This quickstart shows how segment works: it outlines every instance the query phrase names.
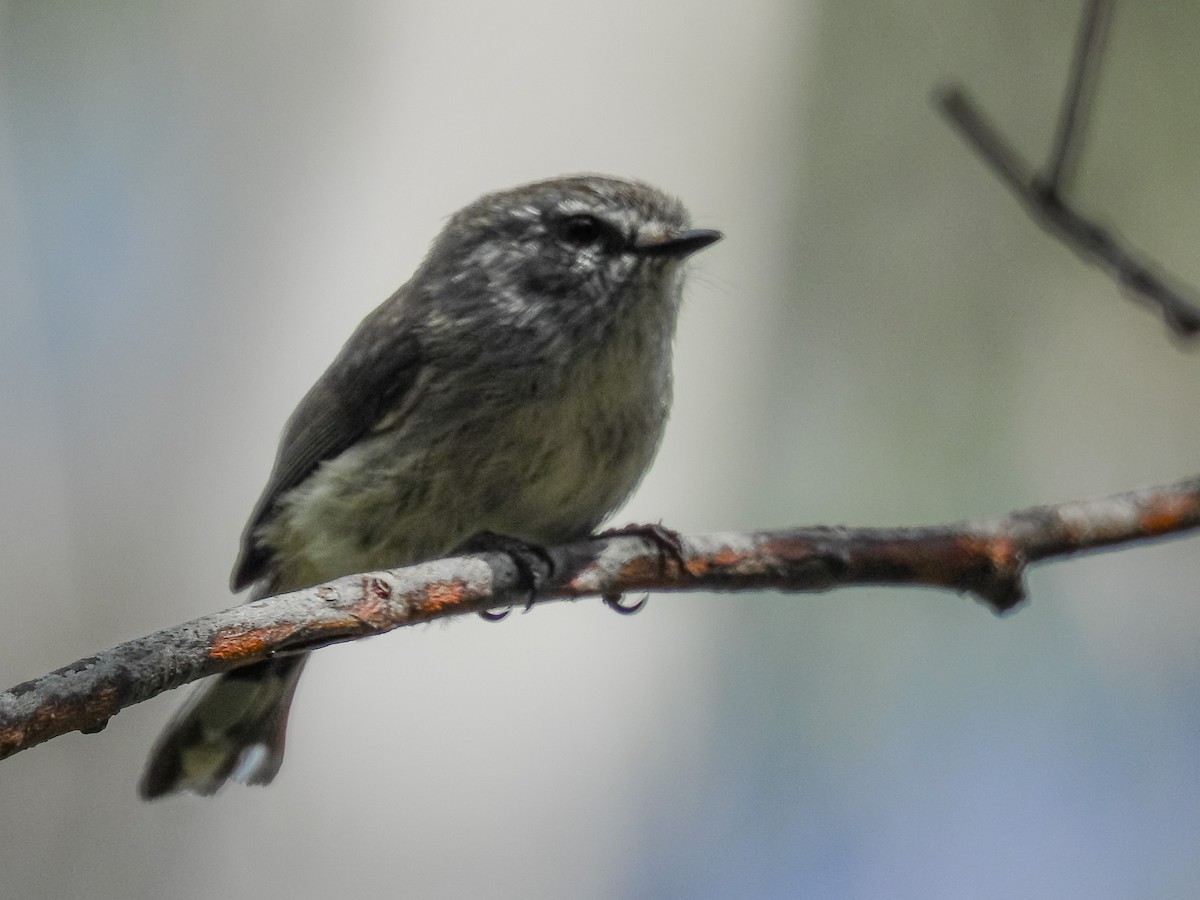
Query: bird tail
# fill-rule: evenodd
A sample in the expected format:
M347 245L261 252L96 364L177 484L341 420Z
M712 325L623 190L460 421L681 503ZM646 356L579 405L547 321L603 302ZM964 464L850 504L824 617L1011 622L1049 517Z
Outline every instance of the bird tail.
M274 778L282 762L289 708L308 654L299 654L271 659L221 674L199 687L166 727L151 751L139 785L139 794L147 800L183 790L209 796L230 779L247 784L266 784Z

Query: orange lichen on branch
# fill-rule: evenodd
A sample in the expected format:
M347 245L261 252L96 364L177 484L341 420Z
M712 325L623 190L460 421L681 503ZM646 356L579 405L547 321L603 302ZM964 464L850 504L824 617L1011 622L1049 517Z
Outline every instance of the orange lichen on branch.
M1157 535L1166 534L1177 530L1185 523L1200 518L1200 500L1193 496L1170 495L1151 499L1141 510L1138 519L1139 526L1149 534Z
M686 560L683 568L687 574L695 578L700 578L714 570L733 568L746 560L746 554L729 547L724 547L704 556L691 556Z
M460 611L472 604L472 592L466 580L456 579L429 585L424 592L424 596L413 604L414 618L425 619L434 618L452 611Z
M1025 564L1024 554L1021 547L1012 539L1005 535L1000 535L983 542L982 555L986 556L990 564L996 571L1004 573L1014 573L1019 571Z
M394 622L395 616L391 603L392 589L389 583L375 575L362 575L360 585L360 594L348 610L349 615L366 626L381 630L386 628L388 624Z
M212 636L208 652L210 658L223 661L237 661L246 663L264 659L277 649L304 627L302 623L284 622L272 626L248 629L230 626L218 631Z

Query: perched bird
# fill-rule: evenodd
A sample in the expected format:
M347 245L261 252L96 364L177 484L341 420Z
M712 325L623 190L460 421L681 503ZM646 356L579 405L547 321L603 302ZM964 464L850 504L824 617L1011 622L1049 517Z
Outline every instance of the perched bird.
M716 230L693 229L681 203L646 184L586 174L542 181L483 196L451 217L413 277L365 319L295 410L285 427L271 476L246 525L231 581L234 592L253 585L252 599L307 587L348 574L409 564L450 553L481 532L502 535L538 547L585 537L627 497L645 473L659 445L671 398L670 356L680 299L683 260L722 237ZM260 785L271 781L281 765L288 712L306 656L274 658L223 674L202 685L170 723L153 748L139 787L145 799L183 790L210 795L229 779Z

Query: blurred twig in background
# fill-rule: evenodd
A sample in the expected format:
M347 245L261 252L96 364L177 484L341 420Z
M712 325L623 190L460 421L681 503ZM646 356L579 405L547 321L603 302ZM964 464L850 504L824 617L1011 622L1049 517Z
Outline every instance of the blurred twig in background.
M1085 260L1103 268L1138 299L1159 308L1169 328L1181 338L1193 338L1200 332L1200 308L1188 297L1195 292L1171 286L1154 265L1130 249L1115 232L1073 210L1064 196L1074 179L1086 129L1086 120L1095 92L1104 45L1115 0L1090 0L1084 13L1054 145L1045 172L1036 172L987 118L961 85L951 85L935 91L935 102L954 127L1025 206L1035 222L1068 245Z

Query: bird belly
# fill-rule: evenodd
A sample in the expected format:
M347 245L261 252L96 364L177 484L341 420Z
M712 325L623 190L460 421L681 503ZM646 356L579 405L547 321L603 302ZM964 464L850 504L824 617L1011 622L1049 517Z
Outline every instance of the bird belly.
M486 530L543 545L584 537L632 492L656 451L666 415L666 398L642 381L625 391L609 380L598 393L593 382L557 392L550 398L534 395L499 414L480 418L467 409L424 417L417 413L398 428L363 441L318 468L304 483L283 498L278 513L262 529L261 538L271 549L278 590L298 588L355 572L405 565L450 553L473 535Z

